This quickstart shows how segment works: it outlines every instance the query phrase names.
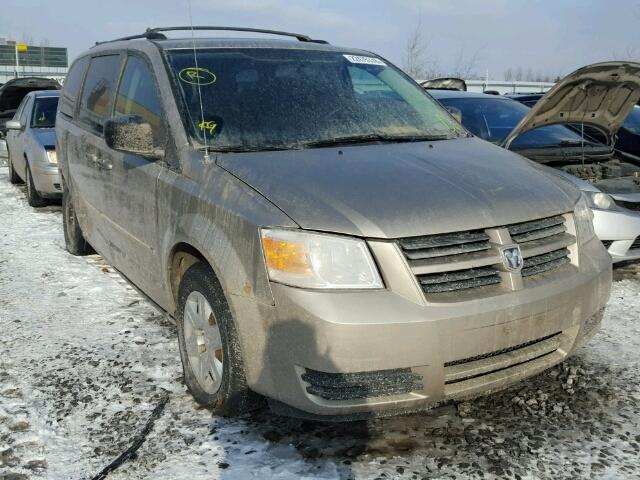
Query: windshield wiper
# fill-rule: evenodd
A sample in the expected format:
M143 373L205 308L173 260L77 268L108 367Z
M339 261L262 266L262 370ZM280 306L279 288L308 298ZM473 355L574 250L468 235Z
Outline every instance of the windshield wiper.
M373 142L394 143L429 141L445 140L455 138L453 135L447 134L417 135L394 135L372 134L356 135L330 138L321 140L302 142L296 145L299 148L313 148L335 146L342 145L357 144Z

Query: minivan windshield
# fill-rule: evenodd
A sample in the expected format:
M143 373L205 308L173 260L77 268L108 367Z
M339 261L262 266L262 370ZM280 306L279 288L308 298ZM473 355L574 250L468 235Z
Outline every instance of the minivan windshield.
M341 52L271 48L205 48L197 50L197 68L192 49L167 51L168 62L177 87L186 107L186 122L199 143L206 142L214 150L241 151L252 150L306 148L365 142L392 142L449 139L467 135L466 131L416 84L378 57L352 55ZM198 82L200 87L202 104L198 94Z
M444 98L438 99L443 105L461 110L462 118L462 124L475 135L485 140L499 144L503 142L507 136L529 112L530 108L514 100L487 95L486 98ZM512 150L539 148L580 146L583 138L577 133L562 125L550 125L525 132L514 139L510 146ZM585 140L585 146L607 148L602 144Z
M36 97L33 113L31 120L31 128L50 128L55 127L55 123L56 113L59 97L55 96L56 97Z

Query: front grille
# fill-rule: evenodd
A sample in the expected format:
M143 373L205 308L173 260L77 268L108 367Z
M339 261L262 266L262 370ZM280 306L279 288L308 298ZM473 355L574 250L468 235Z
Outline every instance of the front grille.
M555 236L564 233L566 230L564 216L555 216L538 220L516 224L512 225L508 227L509 232L513 241L517 243L521 243Z
M630 249L640 249L640 237L638 237L631 246Z
M448 234L413 237L400 240L400 245L408 259L414 260L448 256L481 251L490 249L489 238L483 231L467 231Z
M570 262L569 257L569 250L565 248L524 259L523 269L521 273L523 277L527 277L547 272L558 268Z
M414 373L408 368L352 373L328 373L310 369L306 369L300 378L309 384L306 388L307 392L327 400L354 400L366 398L404 394L423 389L422 376Z
M469 269L442 273L422 275L418 276L418 279L424 292L427 293L440 293L497 284L501 281L498 271L492 267Z
M495 295L516 288L514 283L502 282L507 276L499 273L504 270L499 247L512 244L519 244L524 258L521 276L527 278L557 270L571 262L569 248L577 242L567 223L567 218L572 219L571 215L556 215L550 217L485 229L399 239L398 244L416 277L421 288L427 297L447 302L465 300L454 292L463 292L468 295Z

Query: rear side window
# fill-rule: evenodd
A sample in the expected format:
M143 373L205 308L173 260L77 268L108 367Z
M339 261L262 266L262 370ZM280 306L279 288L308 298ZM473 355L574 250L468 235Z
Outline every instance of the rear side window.
M82 92L79 115L79 121L84 124L97 133L102 134L104 121L110 116L114 91L119 73L120 61L120 55L109 55L92 58L89 67Z
M79 92L86 68L89 62L89 57L83 57L75 62L72 66L63 85L62 96L60 102L60 112L70 118L73 117L77 98Z
M115 113L118 115L133 115L141 118L146 122L150 124L154 133L154 138L157 144L160 137L162 124L161 119L161 108L153 74L147 63L142 58L135 56L129 56L126 65L119 87L116 100Z

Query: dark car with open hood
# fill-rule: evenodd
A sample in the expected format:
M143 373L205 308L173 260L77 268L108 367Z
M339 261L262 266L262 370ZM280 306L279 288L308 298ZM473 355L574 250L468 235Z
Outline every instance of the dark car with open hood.
M286 38L167 38L168 32L191 28L171 27L100 44L80 55L72 65L60 99L56 126L58 159L62 177L64 230L67 249L78 256L96 250L176 320L185 383L195 399L218 413L235 414L250 409L258 395L266 396L273 411L291 415L343 420L421 410L448 399L469 397L502 388L561 362L598 331L611 284L611 260L595 235L587 202L576 187L513 153L474 137L422 88L385 59L367 51L333 46L305 35L243 28L223 28ZM221 31L222 27L194 27L198 30Z
M627 62L604 62L580 68L560 81L548 92L540 97L529 95L521 97L519 102L507 97L430 89L431 94L447 108L455 112L463 125L478 137L511 150L544 166L549 167L582 190L593 212L596 233L606 246L615 263L640 259L640 157L618 150L616 140L622 130L638 128L633 122L637 120L637 103L640 96L640 64ZM532 109L524 106L534 101Z

